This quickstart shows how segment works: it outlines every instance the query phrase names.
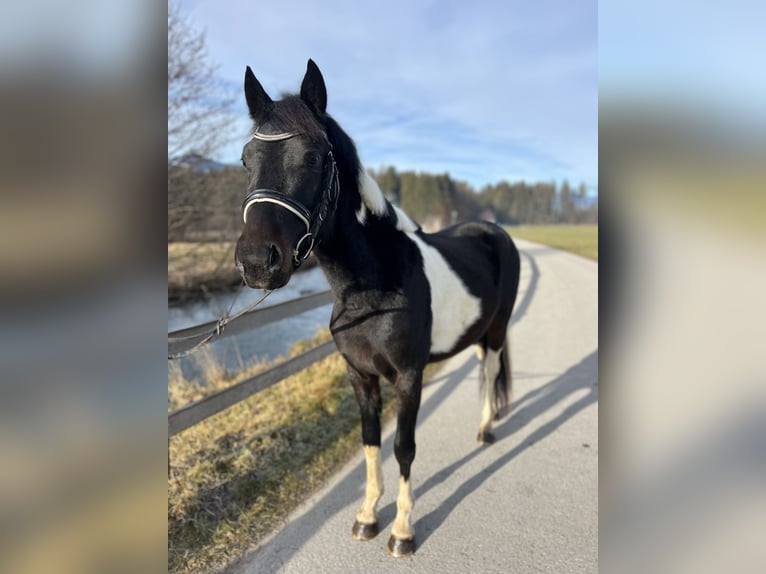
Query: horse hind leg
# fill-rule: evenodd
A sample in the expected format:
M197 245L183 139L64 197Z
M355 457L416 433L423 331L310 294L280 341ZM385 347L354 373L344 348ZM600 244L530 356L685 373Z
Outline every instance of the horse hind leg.
M507 414L511 388L511 377L510 344L507 337L497 349L487 344L484 348L483 359L481 367L481 383L482 407L481 420L477 440L481 444L492 444L495 438L492 426L493 420L498 420Z
M499 368L499 352L486 347L483 354L480 377L481 381L480 385L482 401L481 420L479 430L477 437L477 442L481 444L492 444L495 439L492 427L492 422L496 413L494 386L494 380Z

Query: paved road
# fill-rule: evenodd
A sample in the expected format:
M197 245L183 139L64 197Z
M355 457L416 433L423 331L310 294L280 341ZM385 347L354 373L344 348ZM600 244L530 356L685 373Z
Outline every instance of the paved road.
M492 572L505 573L550 572L555 574L598 571L598 420L597 263L533 243L517 241L522 254L522 279L511 328L514 394L512 415L496 424L496 444L484 448L474 443L479 421L478 363L471 349L451 359L424 391L416 434L417 454L412 473L415 496L413 516L417 547L415 555L401 560L388 556L385 547L394 517L399 468L393 455L393 423L384 428L382 449L385 492L379 506L380 536L369 542L354 541L349 532L364 494L365 474L362 451L322 490L291 516L284 527L231 570L240 573L341 573L384 572L451 573Z

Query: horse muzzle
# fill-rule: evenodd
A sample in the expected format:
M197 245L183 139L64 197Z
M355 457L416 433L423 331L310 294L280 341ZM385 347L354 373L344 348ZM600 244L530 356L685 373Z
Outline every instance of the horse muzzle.
M272 290L284 286L292 276L292 253L285 254L282 248L273 243L260 244L254 247L247 247L240 241L235 252L235 264L247 287Z

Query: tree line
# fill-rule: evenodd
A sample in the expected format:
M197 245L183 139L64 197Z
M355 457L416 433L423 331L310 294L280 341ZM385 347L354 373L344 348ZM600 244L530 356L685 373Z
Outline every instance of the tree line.
M397 171L393 166L369 171L390 201L399 206L427 230L435 230L455 222L472 219L488 219L503 224L597 223L598 199L589 199L586 186L581 183L575 190L566 180L558 186L551 182L499 182L477 190L465 182L455 180L448 174L434 174L409 171ZM246 172L239 166L206 167L209 162L200 157L188 157L185 161L168 166L168 241L183 241L234 240L241 229L241 201L247 186Z
M512 183L505 181L485 186L478 191L465 182L455 180L448 174L432 174L409 171L399 172L392 166L370 172L391 201L399 205L414 219L424 225L434 221L433 227L440 227L461 220L482 218L494 220L503 224L596 223L598 206L596 198L589 198L584 182L575 189L566 180L559 186L552 182L539 182L531 183L523 181Z

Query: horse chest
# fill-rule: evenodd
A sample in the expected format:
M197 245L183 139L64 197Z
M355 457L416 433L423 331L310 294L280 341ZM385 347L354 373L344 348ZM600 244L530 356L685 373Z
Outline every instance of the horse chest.
M422 363L422 357L427 354L426 333L415 328L408 329L412 324L410 311L405 301L398 301L382 306L335 306L331 329L338 349L342 354L349 365L357 372L382 375L394 383L398 372Z

